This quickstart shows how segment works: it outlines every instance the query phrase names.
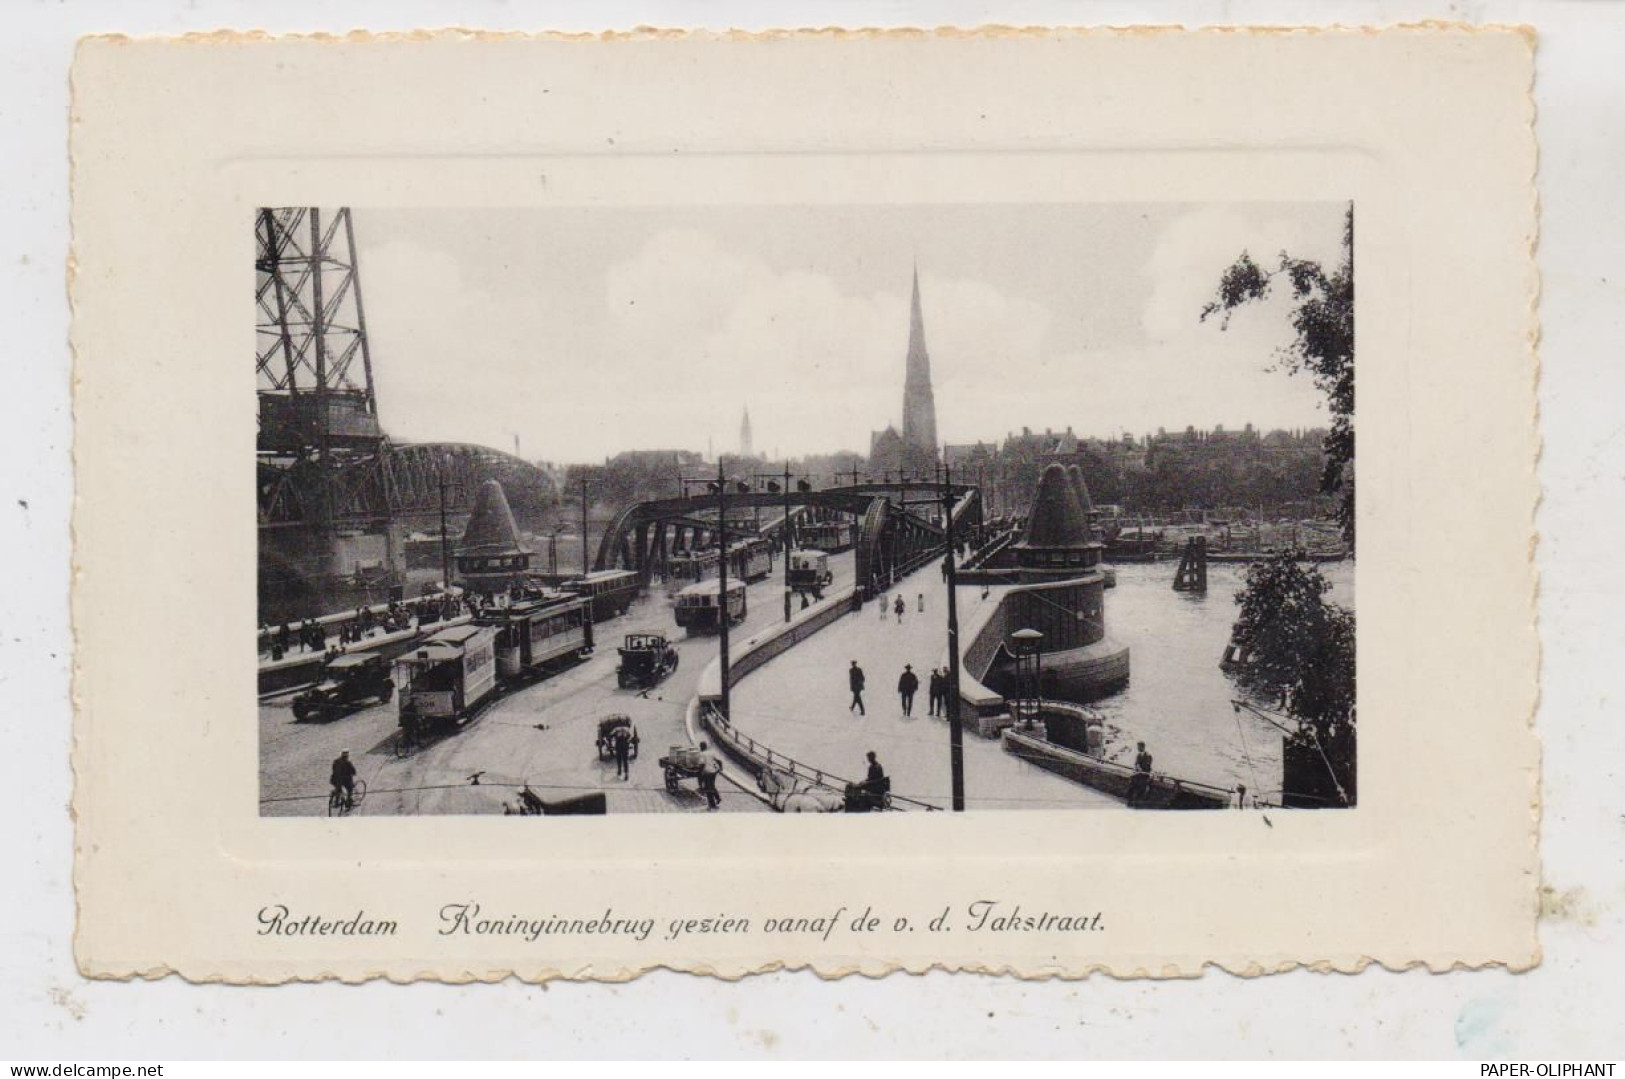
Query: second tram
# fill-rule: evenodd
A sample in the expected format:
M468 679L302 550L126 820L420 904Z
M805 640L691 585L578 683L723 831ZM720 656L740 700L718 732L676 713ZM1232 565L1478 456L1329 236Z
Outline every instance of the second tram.
M720 632L722 612L726 611L729 626L743 622L748 612L746 585L740 581L730 579L725 597L721 596L720 581L714 580L691 585L677 594L674 608L676 623L691 635Z

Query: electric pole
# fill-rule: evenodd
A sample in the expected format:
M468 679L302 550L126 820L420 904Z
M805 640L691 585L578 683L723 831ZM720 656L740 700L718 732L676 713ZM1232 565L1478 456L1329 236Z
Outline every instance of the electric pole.
M949 659L948 712L949 719L952 810L961 813L965 808L963 739L963 725L961 716L959 631L957 618L955 544L953 516L954 502L950 467L943 465L943 501L945 517L945 575L947 586L947 626Z
M729 555L727 536L727 488L722 464L719 458L716 485L719 509L718 516L720 557L719 564L718 615L720 651L721 697L721 713L724 723L731 722L729 641L730 637L730 618L727 600Z
M581 571L583 578L590 570L588 548L588 501L587 480L584 475L581 481L581 498L580 496L582 567Z
M790 575L792 542L791 538L790 505L790 486L791 474L786 460L783 480L784 514L781 532L783 542L784 618L786 624L792 620L792 591Z
M442 465L438 478L441 543L442 584L448 594L451 586L449 537L448 530L446 496L447 484L444 468Z

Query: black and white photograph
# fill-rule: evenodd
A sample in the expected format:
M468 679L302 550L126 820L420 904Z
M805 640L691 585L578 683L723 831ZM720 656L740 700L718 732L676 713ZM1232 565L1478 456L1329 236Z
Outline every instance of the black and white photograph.
M259 813L263 816L546 815L1216 809L1261 814L1356 807L1355 202L1237 202L467 208L266 206L253 213L257 411Z

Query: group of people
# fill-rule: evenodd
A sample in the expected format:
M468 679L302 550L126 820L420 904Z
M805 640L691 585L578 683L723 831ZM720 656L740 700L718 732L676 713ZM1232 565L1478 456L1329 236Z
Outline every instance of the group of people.
M894 613L898 624L902 623L904 615L907 611L908 605L903 592L898 592L889 607L884 595L880 596L878 607L881 619L884 620L888 612ZM922 592L917 594L917 610L923 613L925 609L925 596Z
M277 661L296 651L336 654L346 645L359 642L376 632L394 632L410 628L415 623L420 626L455 617L473 607L457 595L447 593L411 601L391 601L383 612L378 612L367 606L358 607L353 617L336 623L307 618L297 623L284 622L275 630L262 622L259 632L259 650ZM329 647L329 631L336 631L336 647Z
M947 716L949 708L950 680L948 670L936 667L930 673L928 686L929 698L928 714L932 716ZM913 703L921 682L910 665L906 664L899 678L897 686L903 716L911 718ZM851 696L849 712L855 711L861 716L867 715L863 695L866 685L866 674L855 658L850 664L848 673Z

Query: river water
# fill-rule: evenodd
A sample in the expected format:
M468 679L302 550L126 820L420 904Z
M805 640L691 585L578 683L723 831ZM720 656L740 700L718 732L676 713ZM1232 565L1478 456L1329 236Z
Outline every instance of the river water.
M1249 713L1236 714L1230 702L1243 692L1219 667L1238 608L1234 596L1243 588L1244 564L1210 564L1206 594L1176 593L1171 589L1176 563L1118 565L1116 586L1104 595L1108 635L1131 647L1131 678L1125 691L1095 703L1108 725L1107 757L1131 764L1137 741L1145 741L1159 772L1223 787L1245 784L1251 791L1274 797L1281 785L1282 732ZM1327 601L1354 608L1354 562L1321 565L1319 569L1332 585Z

